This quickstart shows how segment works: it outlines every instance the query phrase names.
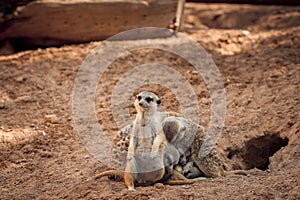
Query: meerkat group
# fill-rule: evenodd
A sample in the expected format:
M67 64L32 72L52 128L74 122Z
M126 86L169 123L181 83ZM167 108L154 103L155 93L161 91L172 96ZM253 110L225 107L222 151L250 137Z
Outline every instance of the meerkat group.
M154 93L148 92L142 92L137 95L135 102L135 107L137 111L136 117L133 123L119 131L114 140L114 145L112 149L111 166L114 170L109 170L99 174L94 178L99 178L105 176L112 178L123 178L129 190L135 190L134 185L150 185L160 181L164 182L171 185L184 184L190 184L206 178L195 178L202 175L213 178L223 176L230 174L246 174L243 170L235 171L224 171L224 165L218 151L214 146L205 158L200 158L198 154L204 141L205 131L203 127L185 118L174 112L159 112L157 109L161 102L159 98Z
M169 143L163 130L162 121L163 113L158 112L157 108L161 102L159 98L154 93L146 92L142 92L137 95L135 102L135 107L137 111L137 115L131 127L127 127L130 131L130 137L126 159L125 172L118 170L110 170L97 175L97 178L108 175L118 176L123 178L129 190L135 190L134 186L135 184L142 185L149 185L159 181L165 180L169 184L184 184L193 183L194 181L187 180L184 176L175 172L175 176L177 180L166 180L173 175L173 166L178 163L180 155L179 151Z

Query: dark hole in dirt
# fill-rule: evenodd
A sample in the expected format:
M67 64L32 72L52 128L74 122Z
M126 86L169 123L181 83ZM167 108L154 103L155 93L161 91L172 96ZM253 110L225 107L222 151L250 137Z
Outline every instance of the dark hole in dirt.
M227 157L230 159L238 161L238 166L234 166L234 168L238 168L248 170L248 169L257 168L261 170L267 170L270 163L268 159L272 156L279 150L283 147L287 146L288 142L288 138L282 138L277 135L272 134L274 135L265 135L257 138L253 138L246 142L245 143L244 147L240 149L231 149Z

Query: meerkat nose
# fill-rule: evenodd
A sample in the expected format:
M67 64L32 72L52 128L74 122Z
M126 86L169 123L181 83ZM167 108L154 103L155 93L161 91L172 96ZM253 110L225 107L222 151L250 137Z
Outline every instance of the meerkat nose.
M141 106L144 104L141 102L138 104Z

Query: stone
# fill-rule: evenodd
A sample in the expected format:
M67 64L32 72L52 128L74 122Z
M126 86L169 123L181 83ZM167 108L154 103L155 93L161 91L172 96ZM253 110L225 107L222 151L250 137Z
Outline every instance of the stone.
M69 43L78 43L101 40L105 39L119 32L135 28L146 27L168 27L176 16L177 0L146 0L142 1L134 0L120 0L116 1L110 0L41 0L28 2L24 5L17 7L8 20L4 20L0 25L0 41L10 40L15 44L31 46L46 46L61 45Z
M47 122L55 124L59 122L59 118L54 114L48 114L50 115L45 115L44 120L45 118L45 122Z

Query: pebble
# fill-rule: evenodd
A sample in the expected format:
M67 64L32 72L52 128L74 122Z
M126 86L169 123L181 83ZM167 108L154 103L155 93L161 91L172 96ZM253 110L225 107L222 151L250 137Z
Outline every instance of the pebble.
M26 79L26 78L22 76L18 76L20 77L15 78L16 82L21 83L25 81Z
M189 189L191 187L187 185L182 185L182 188L187 189Z
M17 97L15 101L18 102L26 102L24 103L32 101L32 97L26 95L24 96Z
M0 109L4 109L5 107L5 103L4 102L0 102Z
M48 134L44 131L42 131L42 135L45 136Z
M49 114L51 115L45 115L44 119L45 117L45 122L54 123L52 124L57 123L59 122L59 118L54 114Z
M244 31L243 29L242 34L247 35L251 34L250 33L249 31L245 30Z
M156 183L155 182L154 187L158 189L162 189L165 188L164 184L160 183Z

